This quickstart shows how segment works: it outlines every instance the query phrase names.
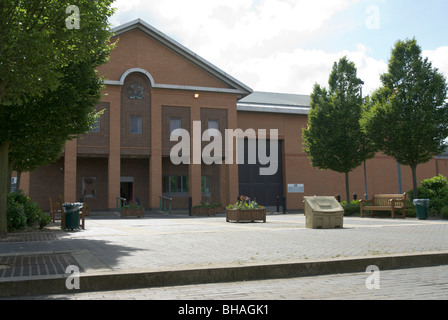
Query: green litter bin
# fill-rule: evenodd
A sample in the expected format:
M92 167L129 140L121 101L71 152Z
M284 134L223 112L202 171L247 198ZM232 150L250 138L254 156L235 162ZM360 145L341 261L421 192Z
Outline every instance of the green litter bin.
M79 229L79 223L80 219L79 216L79 212L82 208L83 207L83 203L64 203L62 206L65 213L65 229L73 230L75 229Z
M428 217L428 211L430 200L428 199L415 199L413 202L416 207L416 211L417 217L419 220L426 220Z

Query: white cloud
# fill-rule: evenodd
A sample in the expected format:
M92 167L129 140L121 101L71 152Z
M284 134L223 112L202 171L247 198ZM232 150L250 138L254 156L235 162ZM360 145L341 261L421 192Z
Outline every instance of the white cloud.
M329 53L322 50L311 50L297 49L291 52L283 52L274 54L266 58L250 58L240 63L233 63L229 65L230 70L229 72L242 81L252 86L254 90L261 91L269 91L289 93L310 94L315 83L319 84L326 87L333 64L344 56L355 63L358 70L358 75L365 83L363 90L364 95L369 94L380 86L380 75L387 71L387 63L383 61L378 61L368 56L367 49L363 46L358 46L358 50L353 52L345 51L333 53Z
M333 63L345 55L357 64L359 76L366 82L364 89L366 95L379 86L379 75L386 71L386 63L369 57L368 49L360 44L355 51L334 52L330 53L322 50L304 49L302 45L302 39L309 38L318 33L335 14L348 8L359 0L202 0L156 0L119 0L114 4L119 10L110 22L121 24L137 18L141 18L164 33L175 39L196 53L257 91L273 91L291 93L310 94L315 83L326 85Z
M440 72L444 74L447 79L448 79L448 47L446 46L444 47L440 47L434 50L429 50L423 51L422 55L429 58L428 59L432 62L433 67L438 68Z

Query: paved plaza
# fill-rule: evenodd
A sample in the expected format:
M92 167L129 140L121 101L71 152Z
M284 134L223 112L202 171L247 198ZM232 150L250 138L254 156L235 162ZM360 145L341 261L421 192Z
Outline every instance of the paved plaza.
M354 283L365 291L366 269L371 264L379 264L381 268L401 270L381 270L384 288L388 288L389 279L396 279L395 274L408 274L400 269L411 267L430 267L448 264L448 221L432 220L344 217L344 229L316 230L306 228L304 214L268 214L267 223L226 223L224 214L213 217L190 217L183 213L167 214L149 213L142 219L136 218L120 219L117 214L110 213L106 215L87 217L86 230L72 231L63 231L55 227L54 231L35 234L35 242L31 233L22 238L18 235L11 235L0 242L0 286L3 297L14 296L26 296L21 287L33 296L65 294L69 296L76 292L84 297L101 298L101 293L80 293L85 291L150 290L138 297L156 298L253 299L277 298L306 299L318 298L319 284L311 280L318 276L325 284L343 280L345 285L333 284L342 288ZM62 286L68 276L61 269L74 262L80 269L81 291L41 292L43 282L48 290L52 282ZM448 278L445 266L437 268L438 275L433 285L439 285L440 292L434 293L434 298L446 298ZM233 286L230 282L236 282L243 291L234 296L216 293L217 287L224 288ZM280 293L261 288L285 287L285 283L303 288L288 293L284 290ZM199 286L205 286L217 294L215 298L202 289L203 294L195 295ZM353 290L346 287L347 298L357 298ZM161 294L167 288L177 288L173 293ZM32 262L43 256L49 258L44 262ZM186 295L175 293L189 290L194 294ZM332 298L325 295L326 290L322 289L320 298ZM263 280L268 282L260 281L241 283L246 280ZM334 274L344 274L342 278Z

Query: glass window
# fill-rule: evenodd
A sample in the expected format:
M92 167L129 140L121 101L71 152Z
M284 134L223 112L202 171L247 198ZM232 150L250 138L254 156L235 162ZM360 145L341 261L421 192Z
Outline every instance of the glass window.
M215 119L212 119L208 120L208 129L215 129L219 131L220 129L219 120ZM209 130L209 136L212 137L217 136L219 135L215 132L210 132Z
M187 176L164 176L162 179L162 191L165 195L176 194L188 194L189 192L189 177Z
M182 179L182 192L187 193L189 192L189 177L187 176L183 176Z
M204 194L209 194L210 192L210 182L211 178L208 176L202 176L201 179L201 192Z
M181 177L179 176L170 176L170 192L173 193L180 193L181 191Z
M162 181L162 192L165 193L169 193L169 176L163 176Z
M131 116L130 119L130 133L133 134L142 134L142 117L140 116Z
M99 116L95 119L95 123L92 126L89 132L92 133L99 133L100 131L101 118Z
M181 129L182 127L182 119L180 118L170 118L170 135L171 135L173 131L177 129Z

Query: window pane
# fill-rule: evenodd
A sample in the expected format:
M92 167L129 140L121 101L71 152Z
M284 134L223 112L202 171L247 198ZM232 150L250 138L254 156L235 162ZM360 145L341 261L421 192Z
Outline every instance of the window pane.
M219 131L220 130L219 125L219 120L211 119L208 122L208 129L215 129ZM217 136L219 135L215 132L210 132L209 130L209 136L212 137Z
M208 123L208 129L215 129L219 130L219 120L209 120Z
M187 193L189 192L189 177L187 176L183 176L182 179L182 192Z
M182 177L178 176L170 176L170 192L173 193L178 193L182 192L181 187L181 183Z
M130 133L133 134L142 134L142 117L140 116L131 116L130 119Z
M182 127L182 119L180 118L170 118L170 133L171 135L173 131L177 129L181 129Z
M201 189L202 193L210 193L210 177L206 176L202 176L201 179Z
M95 121L95 122L92 126L90 130L91 133L99 133L100 131L100 126L101 120L99 116Z
M169 177L167 176L163 176L162 181L162 192L165 193L169 193Z

